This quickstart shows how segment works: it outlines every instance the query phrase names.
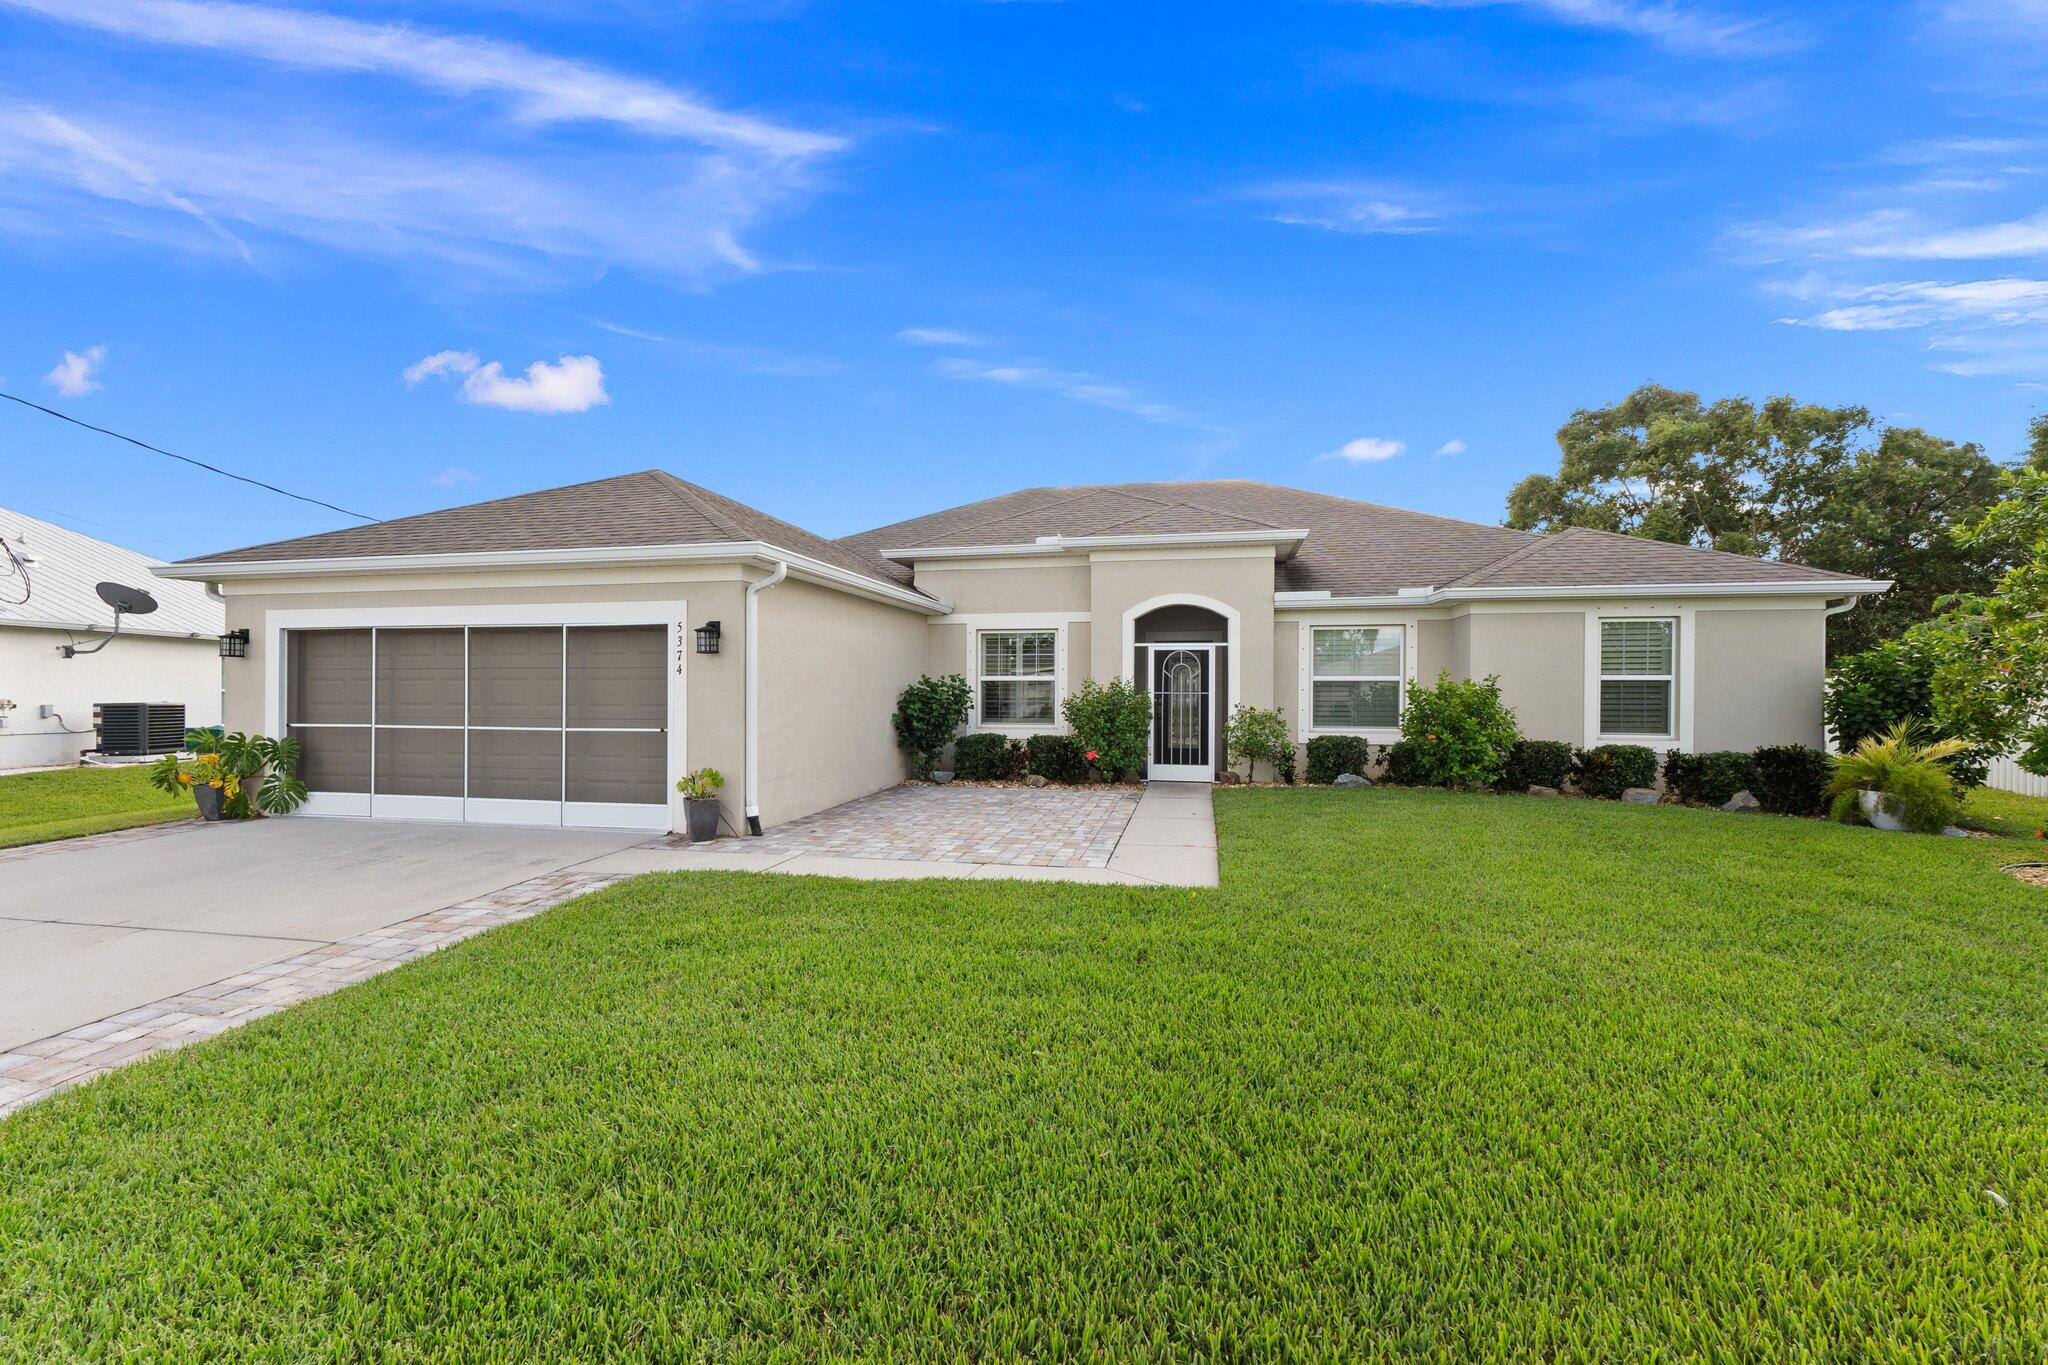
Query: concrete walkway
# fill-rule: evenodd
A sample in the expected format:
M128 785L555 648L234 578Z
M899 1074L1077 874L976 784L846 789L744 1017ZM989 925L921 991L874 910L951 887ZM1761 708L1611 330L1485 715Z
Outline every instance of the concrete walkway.
M724 839L705 845L648 844L591 859L576 870L600 875L699 870L751 871L875 880L943 878L987 880L1000 879L1131 885L1216 886L1218 879L1211 787L1194 783L1151 783L1138 798L1118 834L1101 865L1050 866L1010 861L977 861L972 841L950 841L943 826L951 810L980 829L989 818L989 797L1016 808L1020 821L1028 822L1035 806L1075 795L1062 791L1021 788L900 788L854 801L812 819L819 837L806 842L795 821L762 839ZM898 792L913 791L927 826L891 856L853 856L842 852L845 830L859 826L871 808L877 824L900 819Z

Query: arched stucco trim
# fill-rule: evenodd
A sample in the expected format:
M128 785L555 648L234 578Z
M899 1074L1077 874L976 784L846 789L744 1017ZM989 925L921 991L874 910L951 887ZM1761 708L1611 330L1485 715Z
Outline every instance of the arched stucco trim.
M1119 675L1128 675L1135 647L1135 628L1137 620L1151 611L1168 606L1195 606L1213 612L1225 619L1229 697L1233 702L1242 699L1242 622L1240 612L1226 603L1209 597L1194 594L1170 593L1147 599L1128 608L1122 613L1121 646L1118 667ZM1131 679L1142 685L1143 679ZM1267 668L1273 667L1269 658Z

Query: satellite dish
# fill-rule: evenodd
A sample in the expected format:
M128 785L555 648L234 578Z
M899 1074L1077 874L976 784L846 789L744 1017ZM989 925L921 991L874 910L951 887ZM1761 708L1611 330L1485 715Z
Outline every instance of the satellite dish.
M151 613L157 610L158 604L148 591L104 580L96 585L96 591L99 597L118 614L130 614L139 615Z
M104 580L96 585L96 593L114 612L114 623L112 631L87 646L69 644L57 647L63 658L71 658L99 653L118 635L123 616L148 614L157 610L158 605L153 596L144 590Z

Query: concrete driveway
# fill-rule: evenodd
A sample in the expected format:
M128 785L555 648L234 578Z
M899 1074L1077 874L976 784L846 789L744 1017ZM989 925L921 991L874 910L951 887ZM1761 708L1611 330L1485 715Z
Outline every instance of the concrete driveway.
M0 861L0 1052L325 945L644 843L647 833L306 819L176 827L23 849Z

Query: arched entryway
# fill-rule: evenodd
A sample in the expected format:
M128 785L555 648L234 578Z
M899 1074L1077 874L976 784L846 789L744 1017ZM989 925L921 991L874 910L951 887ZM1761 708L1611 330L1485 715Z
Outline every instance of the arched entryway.
M1231 656L1234 623L1223 608L1188 599L1161 602L1131 616L1132 676L1152 696L1153 720L1148 756L1148 775L1155 780L1212 781L1224 758L1223 727L1230 703Z

